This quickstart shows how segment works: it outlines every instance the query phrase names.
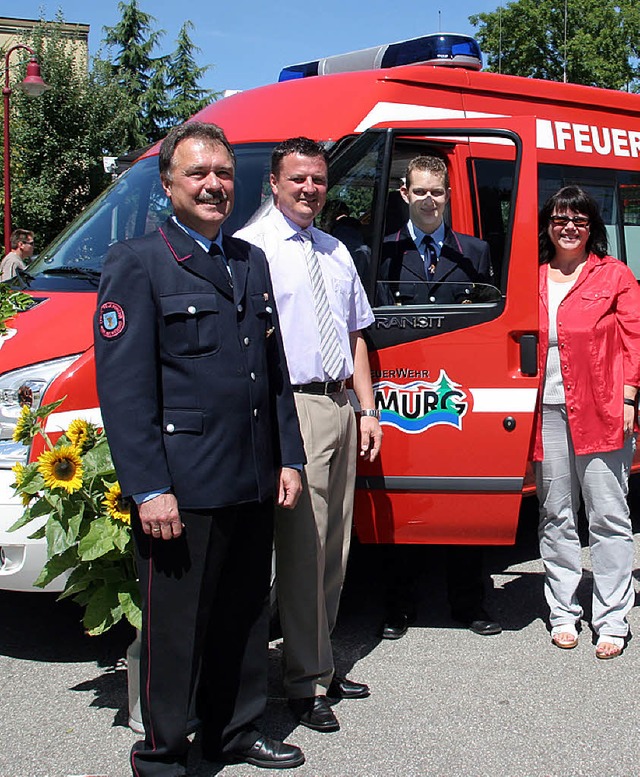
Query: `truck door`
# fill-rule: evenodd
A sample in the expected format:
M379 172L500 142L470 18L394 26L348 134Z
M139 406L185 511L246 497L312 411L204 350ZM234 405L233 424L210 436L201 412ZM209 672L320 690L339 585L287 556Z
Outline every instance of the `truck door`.
M329 196L322 226L341 238L350 249L374 309L376 321L367 332L376 405L380 412L385 437L378 462L360 465L357 484L355 520L356 532L363 542L497 544L513 543L528 462L539 377L537 371L538 294L536 149L534 119L519 117L417 125L397 124L370 129L345 148L338 147L332 159ZM452 192L444 219L453 241L461 232L489 243L492 273L479 282L443 279L448 293L436 292L417 277L381 273L392 242L406 239L408 212L400 191L408 161L419 155L437 155L446 162Z

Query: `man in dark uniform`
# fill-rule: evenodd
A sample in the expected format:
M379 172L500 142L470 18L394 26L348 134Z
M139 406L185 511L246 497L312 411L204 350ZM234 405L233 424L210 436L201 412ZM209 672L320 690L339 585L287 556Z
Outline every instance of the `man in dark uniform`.
M296 767L305 761L301 749L260 735L256 722L266 706L268 631L267 596L269 587L275 490L278 504L292 509L300 495L304 454L265 254L241 240L221 235L220 227L234 207L234 153L220 128L193 121L171 131L161 146L159 161L161 181L175 213L156 232L111 247L102 274L95 328L96 370L103 418L123 494L136 502L132 518L143 607L141 674L141 706L146 738L132 747L131 762L134 777L174 777L185 774L191 720L200 720L203 755L210 760L247 763L268 768Z
M493 277L489 246L475 237L455 232L444 221L444 210L451 196L447 166L441 158L432 156L417 156L409 162L404 183L399 192L408 206L409 220L398 231L385 237L376 295L377 305L414 305L467 303L487 297ZM482 548L477 546L449 546L446 550L447 581L448 597L453 617L479 635L497 634L502 630L500 625L485 612L484 605L484 588L482 568ZM398 546L387 549L391 576L386 612L380 635L388 640L403 637L416 614L415 595L416 582L415 561L411 548Z
M447 169L443 160L430 156L420 156L411 160L407 169L405 183L399 191L409 210L409 221L397 231L385 237L382 250L382 259L378 280L376 301L378 305L403 305L446 304L472 301L484 285L491 284L493 275L488 243L471 236L455 232L443 221L445 207L451 196Z

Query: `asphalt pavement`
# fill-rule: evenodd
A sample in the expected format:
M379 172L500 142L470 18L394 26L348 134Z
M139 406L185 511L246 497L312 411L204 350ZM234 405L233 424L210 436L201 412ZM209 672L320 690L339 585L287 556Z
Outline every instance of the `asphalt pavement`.
M441 548L416 548L421 571L419 617L403 640L381 641L376 634L383 614L384 587L379 548L354 546L334 643L338 670L370 685L372 693L369 699L339 702L335 707L342 730L324 735L295 725L282 696L279 641L270 646L270 695L264 731L302 746L307 757L305 765L289 773L300 777L637 777L640 773L640 716L638 712L640 641L632 638L621 658L601 662L594 656L594 641L585 619L578 648L566 652L551 646L542 591L542 569L536 548L535 501L529 498L523 511L517 545L487 550L486 565L494 585L487 598L488 609L505 626L502 635L481 637L459 627L448 615ZM83 635L76 606L48 595L0 592L0 777L129 777L128 752L136 736L127 726L126 668L122 660L133 633L125 626L96 639ZM192 749L190 776L257 777L267 773L245 765L221 767L200 760L197 738ZM632 506L636 520L636 547L640 549L640 489L634 484ZM589 561L587 548L581 598L588 615L590 594ZM632 632L640 633L640 609L635 606L630 617ZM640 557L636 555L636 588L640 589Z

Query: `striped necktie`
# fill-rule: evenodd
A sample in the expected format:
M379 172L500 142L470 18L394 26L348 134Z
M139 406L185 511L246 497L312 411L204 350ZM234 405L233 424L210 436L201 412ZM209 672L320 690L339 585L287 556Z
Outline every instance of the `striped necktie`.
M424 248L424 259L425 271L427 279L432 280L434 276L438 259L433 238L429 235L425 235L422 241Z
M329 304L325 285L317 255L313 247L313 239L310 231L306 229L297 233L302 244L305 258L310 279L320 339L320 346L323 368L329 378L336 380L339 376L343 361L343 357Z

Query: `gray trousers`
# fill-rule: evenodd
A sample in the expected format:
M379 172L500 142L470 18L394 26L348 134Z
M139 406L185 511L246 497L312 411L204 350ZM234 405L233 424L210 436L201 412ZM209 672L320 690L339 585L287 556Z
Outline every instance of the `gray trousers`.
M593 576L592 626L596 634L624 637L629 632L626 617L634 602L632 572L634 548L630 512L627 504L628 480L635 444L635 439L628 439L623 448L614 451L579 456L575 454L568 425L565 405L542 405L544 460L536 463L536 480L540 511L539 534L541 556L545 570L545 596L550 609L551 627L576 622L584 615L577 598L577 589L582 576L581 548L577 528L577 516L582 492L589 529L589 543Z

